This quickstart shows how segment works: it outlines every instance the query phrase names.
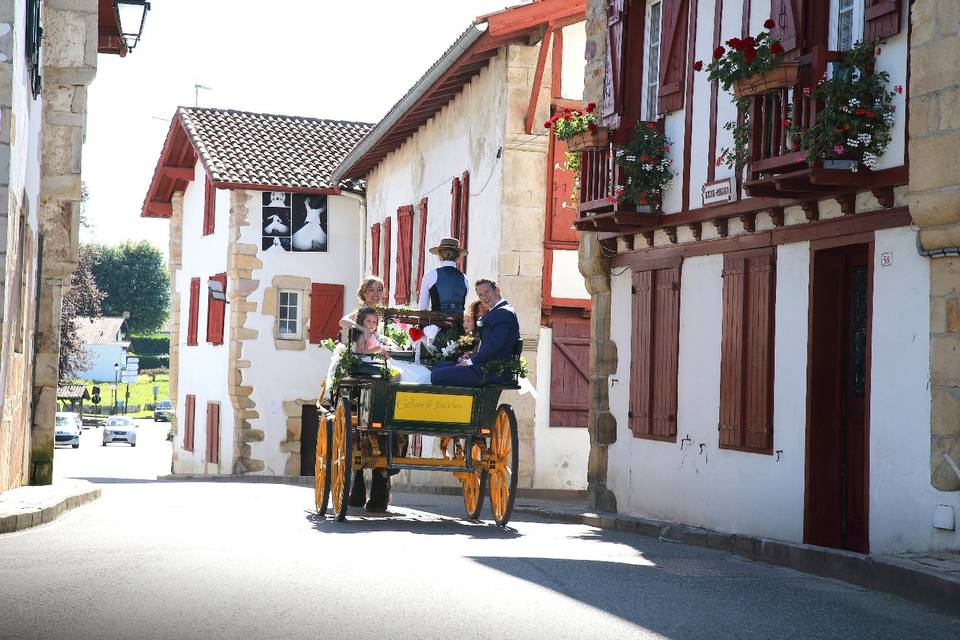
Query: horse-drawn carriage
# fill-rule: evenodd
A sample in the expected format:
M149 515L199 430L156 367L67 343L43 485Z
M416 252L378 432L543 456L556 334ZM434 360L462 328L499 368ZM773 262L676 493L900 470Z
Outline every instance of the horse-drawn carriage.
M318 430L315 470L315 502L318 515L325 515L330 501L336 521L346 517L354 470L367 468L394 470L409 469L452 472L462 485L464 505L468 519L479 518L487 490L495 523L505 527L510 518L516 493L518 462L518 426L512 406L498 403L503 389L519 389L516 376L506 384L488 384L476 388L405 383L394 379L384 358L377 366L354 361L337 381L330 394L329 406L318 405L321 411ZM404 321L420 324L450 324L460 320L455 314L383 309L381 313L385 322ZM449 439L454 444L451 456L444 449L439 456L414 455L408 442L416 435ZM415 359L414 351L389 351L390 359L401 362ZM519 361L520 343L513 352Z

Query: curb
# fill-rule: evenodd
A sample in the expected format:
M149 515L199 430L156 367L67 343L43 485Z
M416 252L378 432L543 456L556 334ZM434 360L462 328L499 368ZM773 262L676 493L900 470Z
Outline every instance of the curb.
M847 551L766 538L726 533L656 520L615 514L600 514L517 505L514 511L551 520L578 524L654 537L663 542L674 542L720 550L739 555L753 561L782 566L822 577L839 580L869 589L890 593L953 613L960 613L960 579L896 557L873 556Z
M101 497L101 490L88 481L73 481L66 484L21 487L0 493L0 534L15 532L48 523L59 517L66 511Z

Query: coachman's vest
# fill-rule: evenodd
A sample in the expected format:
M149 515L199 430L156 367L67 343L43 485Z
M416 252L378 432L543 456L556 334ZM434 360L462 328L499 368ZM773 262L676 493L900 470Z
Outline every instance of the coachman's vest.
M437 269L437 281L430 289L431 311L437 311L463 313L464 309L467 289L464 279L463 273L453 266L444 266Z

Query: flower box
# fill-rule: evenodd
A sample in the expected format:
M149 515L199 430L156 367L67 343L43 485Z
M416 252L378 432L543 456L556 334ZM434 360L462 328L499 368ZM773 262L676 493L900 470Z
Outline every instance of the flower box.
M736 99L764 94L775 90L794 86L797 82L799 71L799 63L795 61L784 62L773 68L750 76L733 81L732 86Z
M607 146L609 139L609 130L602 127L597 127L593 130L586 130L576 134L565 140L567 150L573 152L579 152L602 148Z

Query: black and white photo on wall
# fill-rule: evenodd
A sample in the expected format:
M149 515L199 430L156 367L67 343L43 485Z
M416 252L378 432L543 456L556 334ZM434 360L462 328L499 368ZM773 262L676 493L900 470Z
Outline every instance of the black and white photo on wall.
M263 192L262 197L262 250L272 252L288 251L303 252L327 252L327 196L295 193L271 192Z

